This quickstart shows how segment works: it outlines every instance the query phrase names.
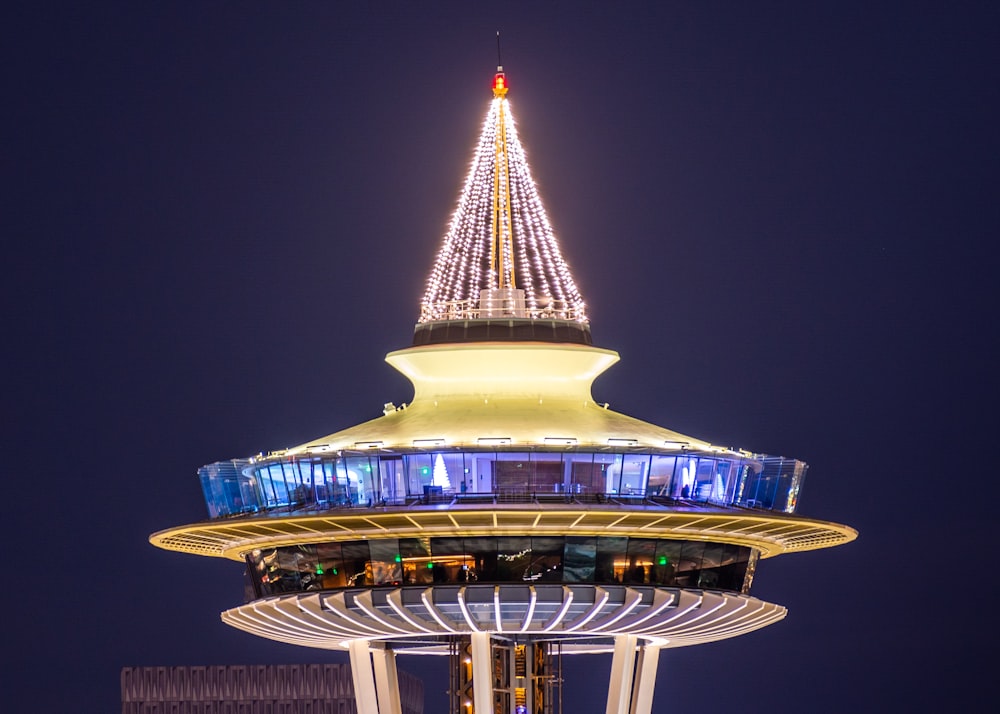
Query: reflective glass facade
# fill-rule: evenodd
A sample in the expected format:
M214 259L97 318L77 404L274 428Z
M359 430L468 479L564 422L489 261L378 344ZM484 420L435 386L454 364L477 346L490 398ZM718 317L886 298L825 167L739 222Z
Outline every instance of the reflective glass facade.
M617 537L571 536L490 536L472 537L393 538L279 547L253 551L245 560L256 598L284 593L357 587L483 583L578 583L620 585L646 585L748 592L757 555L753 549L736 545L694 541Z
M406 452L378 450L287 456L217 462L199 470L210 518L271 511L324 510L338 507L411 504L416 500L435 501L443 498L474 501L484 496L510 500L551 497L582 501L609 498L643 498L668 499L794 512L807 466L801 461L776 457L741 457L672 452L539 450L417 450Z

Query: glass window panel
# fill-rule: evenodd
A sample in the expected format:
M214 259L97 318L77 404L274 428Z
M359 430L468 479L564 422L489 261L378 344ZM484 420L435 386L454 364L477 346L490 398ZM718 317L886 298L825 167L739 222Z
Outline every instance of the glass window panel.
M675 456L671 456L653 455L651 461L648 483L649 494L669 497L675 495L672 490L672 479L677 459Z
M707 501L711 498L715 481L715 470L716 460L711 458L700 458L695 473L695 480L692 493L692 498L701 501Z
M343 459L337 459L334 464L335 486L337 501L337 505L351 505L352 488L349 481L346 461Z
M736 591L741 589L745 573L746 561L749 555L749 549L727 543L723 549L723 553L720 566L717 570L719 579L717 586L721 589Z
M272 586L276 592L294 592L307 589L319 589L315 581L315 548L311 546L294 546L275 549L275 557L269 570L269 574Z
M297 554L297 567L299 572L300 582L300 589L312 591L321 589L321 579L319 571L320 569L317 556L317 549L315 545L300 545L295 547Z
M248 574L254 585L254 589L256 597L265 597L272 593L267 576L267 567L264 557L265 552L273 553L273 548L266 551L258 550L252 551L246 558Z
M597 537L589 537L567 536L565 539L563 561L563 578L565 582L594 582L597 548Z
M623 456L621 484L620 491L623 495L646 495L646 484L649 474L650 456L645 454L629 454Z
M471 559L466 553L464 546L463 539L458 537L441 537L430 540L433 559L433 577L435 583L450 582L466 582L468 578L468 571Z
M653 581L658 584L672 587L676 582L676 574L681 557L682 541L658 540L654 560L654 572Z
M572 492L578 494L604 493L603 471L601 467L594 464L594 453L567 453L565 457L566 467L569 474Z
M413 496L424 496L424 486L431 486L433 465L431 454L412 454L403 456L407 477L407 494Z
M720 587L720 577L719 568L721 564L725 547L723 544L711 543L706 543L704 549L702 560L702 568L699 574L698 583L698 588L717 589Z
M696 499L696 483L699 459L696 457L685 457L683 458L678 458L678 464L679 472L675 472L675 478L680 489L678 496L683 499Z
M351 541L342 544L343 560L346 579L349 586L355 586L372 585L372 580L370 573L370 550L368 541Z
M563 537L531 537L531 543L532 557L527 578L532 581L543 582L561 582L563 577L562 568L562 560L565 543Z
M390 457L383 456L378 460L380 480L379 488L383 502L393 504L403 503L406 494L405 475L402 458L398 456Z
M531 563L531 539L527 537L505 537L497 537L497 574L499 580L506 582L525 580Z
M565 472L560 453L532 453L534 476L533 491L537 493L559 493L564 492Z
M279 473L278 477L282 483L285 491L284 501L287 505L296 503L296 499L299 495L296 490L298 484L296 483L294 465L291 463L279 462L277 466Z
M370 541L372 580L374 585L397 585L402 583L402 559L399 549L398 539L379 539Z
M628 538L622 537L598 537L597 542L597 551L595 569L595 583L622 583L626 561L626 555Z
M428 538L402 538L398 540L399 548L399 553L402 560L402 575L404 584L428 584L433 582L433 560L430 548L430 542Z
M255 470L255 474L257 486L260 496L260 500L266 507L270 507L274 505L275 501L273 489L271 483L268 467L263 467Z
M320 566L318 570L322 570L320 582L324 589L344 587L347 585L347 577L345 571L341 543L326 543L317 545L317 559Z
M622 469L622 454L610 454L598 453L594 455L594 470L600 474L597 477L598 493L615 494L619 493Z
M491 452L487 453L474 452L467 455L465 463L466 467L470 469L470 477L475 484L474 492L485 493L492 493L496 491L495 485L493 465L496 456Z
M347 484L351 502L360 505L373 505L378 498L376 486L377 482L377 470L367 455L362 457L348 457L345 461Z
M256 476L247 476L247 472L252 473L244 460L232 460L211 464L203 467L198 470L207 507L211 518L244 512L253 512L258 510L260 501L256 492Z
M703 542L685 541L683 544L676 574L677 586L682 587L697 587L697 579L698 573L701 567L705 544Z
M499 581L497 551L497 539L493 537L476 537L474 538L465 538L464 543L467 554L471 557L473 562L471 568L476 580L483 582Z
M454 461L455 461L453 482L456 483L456 491L463 494L479 492L479 485L477 477L472 468L474 461L468 453L463 452L454 455Z
M464 466L463 453L439 453L434 455L433 462L432 481L433 485L440 486L443 492L448 493L460 492L464 477Z
M627 554L623 582L630 584L647 584L653 581L653 569L656 546L656 540L641 538L628 538Z
M511 493L526 494L531 492L534 479L533 464L528 453L514 452L497 452L495 460L495 480L498 491Z

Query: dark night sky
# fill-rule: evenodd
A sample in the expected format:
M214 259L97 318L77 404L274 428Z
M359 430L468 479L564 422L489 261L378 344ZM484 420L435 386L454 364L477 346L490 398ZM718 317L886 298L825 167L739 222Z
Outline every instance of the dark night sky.
M115 712L119 669L125 665L347 661L345 656L266 642L222 625L217 613L242 601L238 564L163 552L148 545L148 533L206 517L195 470L204 463L293 445L378 415L384 402L410 400L409 384L381 361L384 353L408 344L425 278L457 195L490 97L495 29L502 30L512 106L542 195L590 310L596 343L620 351L623 361L595 384L595 397L620 411L719 443L805 459L811 466L799 513L854 525L862 536L850 546L764 561L753 594L790 607L786 621L742 638L662 656L655 710L722 712L966 711L979 709L993 676L978 649L996 636L994 546L996 379L1000 13L994 3L569 3L147 2L6 5L3 11L3 428L6 549L2 708L12 712ZM609 658L573 660L566 712L603 712ZM428 675L428 714L443 710L444 663L409 659L401 667Z

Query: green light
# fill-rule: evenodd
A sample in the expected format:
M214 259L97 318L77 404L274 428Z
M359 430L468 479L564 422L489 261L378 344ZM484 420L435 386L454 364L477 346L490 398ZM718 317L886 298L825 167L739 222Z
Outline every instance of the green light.
M332 570L332 574L334 575L338 575L338 570L337 568L333 568Z
M317 564L315 571L316 575L323 575L324 573L324 569L323 569L321 564Z
M403 560L402 559L400 555L396 555L394 561L395 559L395 562L399 563Z
M427 567L428 569L432 569L433 568L433 564L432 562L428 562Z
M668 558L665 556L660 556L659 559L659 564L660 566L664 566L668 564Z
M429 473L430 469L427 467L422 467L421 470L421 475L426 475Z

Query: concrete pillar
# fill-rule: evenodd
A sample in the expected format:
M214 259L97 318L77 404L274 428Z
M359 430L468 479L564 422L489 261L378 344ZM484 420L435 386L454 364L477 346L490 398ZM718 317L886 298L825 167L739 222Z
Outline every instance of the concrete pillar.
M491 642L489 633L477 632L471 634L471 646L473 681L474 703L474 710L478 713L488 714L493 711L492 662Z
M660 650L658 646L645 645L640 648L632 692L630 714L651 714L653 697L656 679L658 660Z
M374 649L371 654L373 659L379 714L402 714L397 671L394 651L390 649Z
M367 640L356 639L349 642L349 649L352 677L357 708L357 714L379 714L372 664Z
M633 635L614 635L614 647L609 686L606 714L629 714L629 703L632 691L632 683L635 664L637 638Z

